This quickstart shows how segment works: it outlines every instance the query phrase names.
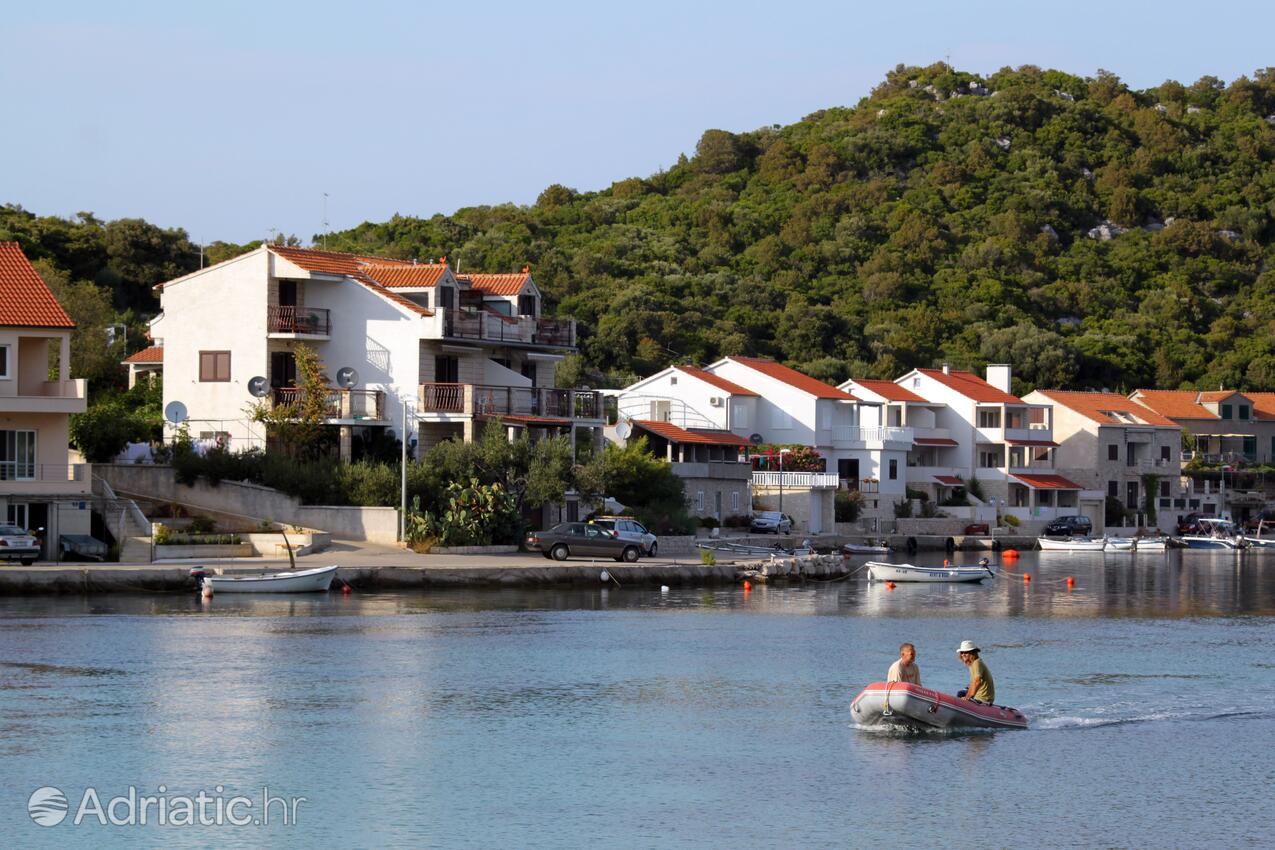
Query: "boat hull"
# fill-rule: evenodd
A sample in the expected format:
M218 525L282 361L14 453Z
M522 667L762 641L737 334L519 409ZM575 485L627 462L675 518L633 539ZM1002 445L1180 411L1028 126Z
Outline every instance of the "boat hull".
M326 592L330 587L338 567L334 565L315 569L268 574L260 576L204 576L204 587L211 587L214 593L279 593Z
M852 554L887 554L891 551L888 546L884 546L857 544L848 543L843 545L843 551Z
M1187 549L1202 550L1235 550L1241 547L1233 540L1222 538L1200 537L1194 537L1189 536L1181 538Z
M915 566L910 564L896 564L869 561L866 565L869 581L922 582L977 582L987 578L992 578L993 574L989 568L978 566L940 567L936 568Z
M1083 539L1064 539L1041 537L1037 539L1039 547L1042 551L1102 551L1108 542L1104 539L1095 540Z
M1137 552L1164 552L1167 546L1162 538L1108 538L1106 550L1112 551Z
M1018 710L1007 707L977 703L916 685L901 683L876 682L867 686L851 703L851 715L862 726L890 726L920 729L1026 729L1028 724L1027 718Z

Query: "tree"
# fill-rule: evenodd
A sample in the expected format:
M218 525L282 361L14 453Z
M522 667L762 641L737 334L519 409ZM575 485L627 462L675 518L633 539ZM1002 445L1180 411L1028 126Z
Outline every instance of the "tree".
M49 259L39 259L33 262L33 266L76 325L71 337L71 358L69 376L87 379L93 389L108 384L120 384L123 373L120 363L126 354L122 340L108 345L106 332L107 326L114 323L115 315L108 292L88 281L71 282L69 273L54 265Z
M577 472L577 490L592 501L600 501L604 495L614 499L631 511L648 527L659 533L688 533L694 526L687 511L683 481L673 472L671 464L652 455L645 437L628 440L624 447L610 444Z
M330 414L331 393L323 362L314 349L303 343L298 343L293 350L297 375L297 384L294 393L284 400L259 401L248 410L253 421L265 424L269 435L277 441L280 450L293 457L311 459L321 456L325 452L324 435L324 421Z

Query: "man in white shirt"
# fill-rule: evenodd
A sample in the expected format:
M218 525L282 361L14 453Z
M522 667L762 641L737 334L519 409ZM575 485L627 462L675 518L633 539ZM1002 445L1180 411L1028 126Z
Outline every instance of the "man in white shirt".
M914 646L910 643L903 643L900 647L900 657L891 666L887 674L886 682L903 682L917 685L921 684L919 668L915 663L916 653Z

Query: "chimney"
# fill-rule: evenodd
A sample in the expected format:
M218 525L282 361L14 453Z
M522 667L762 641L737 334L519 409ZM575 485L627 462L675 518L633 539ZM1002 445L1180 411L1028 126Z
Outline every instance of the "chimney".
M950 364L946 363L942 363L942 373L945 375L950 375L951 371Z
M986 382L1005 393L1011 393L1011 387L1012 369L1010 365L1002 364L988 364L986 368Z

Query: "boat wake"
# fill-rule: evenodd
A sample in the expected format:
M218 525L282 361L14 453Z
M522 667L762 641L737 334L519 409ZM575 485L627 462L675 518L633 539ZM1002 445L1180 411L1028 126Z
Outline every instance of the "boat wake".
M1275 712L1251 710L1232 710L1220 712L1193 712L1187 711L1177 712L1167 711L1121 717L1077 716L1067 715L1048 717L1035 716L1030 727L1039 730L1063 730L1090 729L1161 722L1199 722L1240 719L1263 719L1275 717Z

